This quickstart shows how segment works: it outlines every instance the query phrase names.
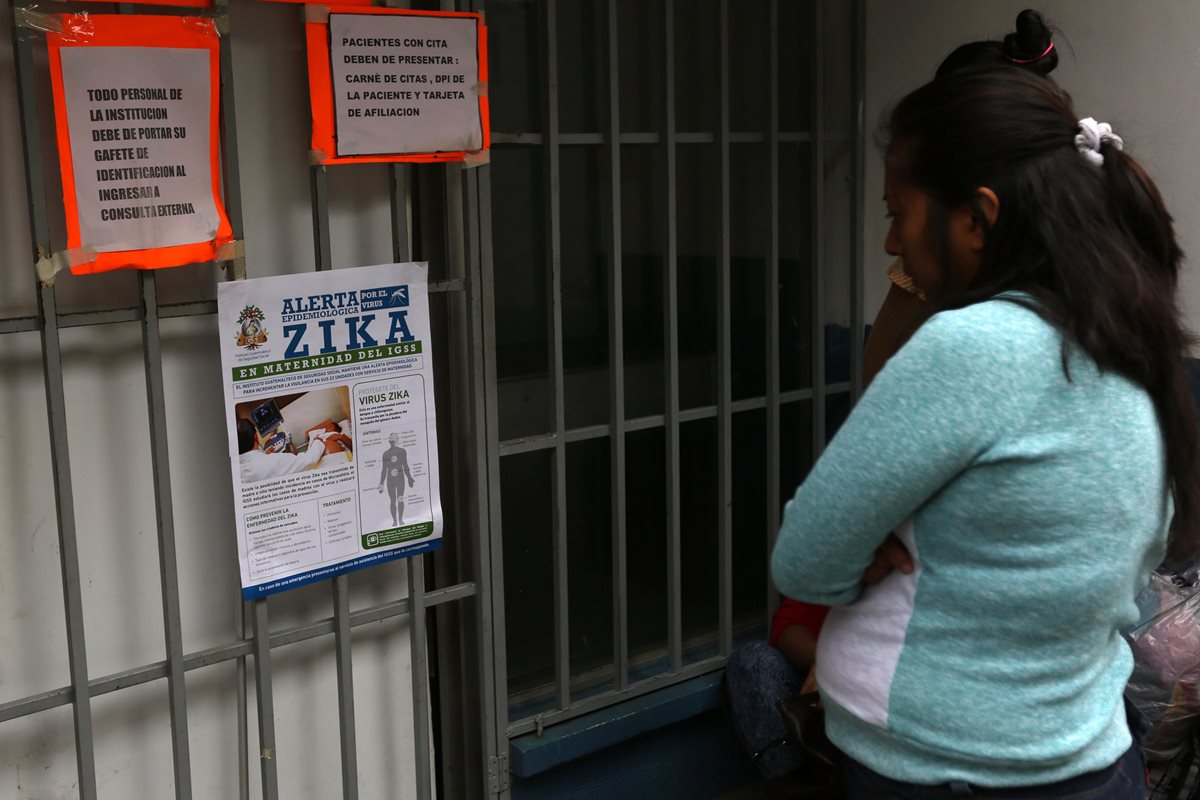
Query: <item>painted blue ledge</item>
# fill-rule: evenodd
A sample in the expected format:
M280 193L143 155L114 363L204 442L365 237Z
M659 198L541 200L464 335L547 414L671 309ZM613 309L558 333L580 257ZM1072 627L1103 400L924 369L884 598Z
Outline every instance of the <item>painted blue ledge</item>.
M517 777L528 778L560 765L597 752L642 734L680 722L715 708L720 704L720 683L724 672L715 672L558 724L544 731L542 735L530 734L512 740L510 744L510 769Z

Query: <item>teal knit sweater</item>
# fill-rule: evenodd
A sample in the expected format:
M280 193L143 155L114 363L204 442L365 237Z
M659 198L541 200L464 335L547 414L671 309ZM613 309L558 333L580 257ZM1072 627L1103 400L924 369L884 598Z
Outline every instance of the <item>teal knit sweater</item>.
M1131 652L1117 631L1138 619L1134 596L1164 555L1170 507L1164 472L1165 451L1152 402L1144 390L1122 377L1103 373L1079 350L1069 357L1070 379L1064 375L1060 334L1033 312L1007 300L998 299L933 316L881 372L787 507L772 561L773 578L783 595L834 607L820 635L817 663L830 737L844 752L887 777L926 785L959 780L990 787L1045 784L1107 767L1131 745L1121 695L1132 668ZM894 573L873 588L859 581L876 549L895 530L917 561L913 575Z

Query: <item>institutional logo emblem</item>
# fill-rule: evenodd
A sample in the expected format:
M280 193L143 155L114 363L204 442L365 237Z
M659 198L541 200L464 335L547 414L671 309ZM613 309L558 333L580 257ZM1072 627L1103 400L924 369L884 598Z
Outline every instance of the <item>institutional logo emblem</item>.
M267 342L268 333L263 324L265 317L264 313L256 305L246 305L238 316L237 345L247 350L256 350Z

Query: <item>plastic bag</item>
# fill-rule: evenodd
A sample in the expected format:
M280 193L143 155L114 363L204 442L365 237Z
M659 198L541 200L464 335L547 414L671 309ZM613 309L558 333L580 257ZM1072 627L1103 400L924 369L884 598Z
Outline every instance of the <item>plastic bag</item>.
M1150 762L1170 761L1183 750L1189 738L1200 723L1200 586L1186 584L1180 579L1155 572L1150 582L1138 595L1137 602L1142 614L1138 624L1125 633L1135 657L1135 666L1127 688L1127 696L1150 720L1152 728L1144 743L1145 758Z

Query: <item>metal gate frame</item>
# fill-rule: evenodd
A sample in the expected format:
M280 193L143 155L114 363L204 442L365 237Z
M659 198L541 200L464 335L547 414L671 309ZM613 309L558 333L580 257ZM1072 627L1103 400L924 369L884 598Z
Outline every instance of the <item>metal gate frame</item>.
M97 798L91 703L94 697L165 678L167 683L176 800L192 798L185 672L235 660L243 677L252 656L256 691L261 795L268 800L279 798L272 687L271 650L332 633L337 676L343 799L358 798L351 632L357 625L409 616L410 624L417 793L423 799L432 795L427 615L434 610L460 608L459 646L468 654L465 681L476 681L483 726L465 701L456 732L466 753L479 752L482 760L442 784L446 792L470 797L486 780L488 794L498 793L508 769L499 758L491 709L496 707L495 675L490 667L493 626L489 604L493 595L486 453L487 423L485 371L490 357L481 334L485 291L478 241L478 170L465 181L461 164L440 166L446 204L440 210L451 278L431 283L429 292L461 299L463 341L446 343L443 357L453 355L451 387L443 394L454 415L453 457L446 461L466 465L467 485L456 492L464 525L460 531L467 575L477 578L426 591L424 557L407 558L408 596L371 607L350 611L348 574L331 579L331 615L319 622L271 631L268 598L245 604L251 630L225 644L186 654L183 650L159 322L164 319L217 313L215 301L159 305L154 271L139 272L140 306L85 313L59 313L53 282L37 284L37 316L0 319L0 333L39 332L45 381L68 650L70 685L0 703L0 723L66 705L72 706L79 793L84 800ZM106 676L90 676L86 658L76 517L73 500L60 334L63 328L139 321L142 328L166 652L165 659ZM17 23L29 2L16 0L11 10L33 255L30 265L53 254L32 47L42 36ZM230 41L223 35L220 45L220 100L224 201L236 241L243 238ZM398 262L422 255L413 251L413 167L406 165L389 166L393 254ZM325 167L310 167L316 269L332 268ZM241 793L248 796L250 766L247 758L245 680L239 683L239 728ZM244 257L221 263L229 280L246 277ZM212 11L190 10L186 13L227 19L228 1L220 0ZM464 214L464 183L471 211ZM117 4L118 13L129 12L131 4Z

